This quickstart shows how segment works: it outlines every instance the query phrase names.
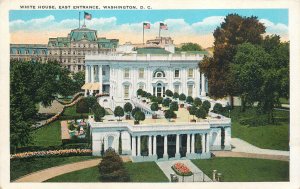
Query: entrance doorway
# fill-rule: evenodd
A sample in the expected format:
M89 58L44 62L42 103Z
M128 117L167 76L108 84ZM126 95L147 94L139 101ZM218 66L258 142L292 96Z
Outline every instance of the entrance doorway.
M156 140L157 140L157 149L156 147L157 151L157 153L156 151L158 159L161 158L163 158L164 148L164 137L163 137L159 135Z
M186 157L187 147L187 136L186 134L182 134L181 136L180 134L180 156L182 157Z

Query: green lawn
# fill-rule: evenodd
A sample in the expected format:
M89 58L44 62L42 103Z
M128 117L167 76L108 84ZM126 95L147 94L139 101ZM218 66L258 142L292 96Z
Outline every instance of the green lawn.
M289 99L283 98L279 98L280 103L283 104L289 104Z
M289 162L273 160L258 159L244 158L215 158L207 160L191 160L197 166L208 176L212 179L212 171L216 170L222 174L225 182L251 182L274 181L289 181Z
M33 139L33 146L57 146L62 144L61 139L61 130L60 121L58 120L59 121L55 121L46 126L40 128L36 130L32 131L31 135Z
M10 171L11 181L12 181L20 177L33 172L44 169L56 166L75 162L87 160L94 158L96 158L92 156L75 156L71 157L59 157L39 158L33 158L27 159L11 160L10 163Z
M72 105L74 106L67 107L64 112L63 115L66 116L75 116L88 115L88 113L84 113L80 114L82 113L77 113L76 110L76 105Z
M164 174L156 164L155 162L146 162L136 163L128 162L124 164L130 176L131 182L168 182L168 180ZM45 182L99 182L99 174L98 167L96 166L94 167L81 170L55 177Z
M261 116L256 114L255 109L250 109L245 112L240 112L238 107L231 111L232 125L232 138L239 138L244 140L252 144L261 148L281 150L289 150L289 121L280 121L276 123L262 126L254 127L245 126L240 124L240 119L251 117L255 118ZM274 112L275 117L289 118L289 111L283 111L275 110Z

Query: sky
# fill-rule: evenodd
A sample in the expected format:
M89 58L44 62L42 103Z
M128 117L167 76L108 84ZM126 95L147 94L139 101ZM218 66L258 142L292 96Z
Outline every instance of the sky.
M142 23L147 22L151 24L151 28L145 31L145 40L155 38L158 34L160 21L168 25L168 30L161 30L161 36L173 38L175 44L190 42L195 42L206 48L213 45L213 30L217 27L224 21L225 16L231 13L236 13L242 16L257 16L259 21L263 23L267 28L265 33L280 35L284 41L288 41L288 9L283 9L203 9L199 10L100 10L86 10L82 11L74 10L69 10L59 11L55 10L43 11L35 10L31 11L25 10L10 10L9 22L11 38L11 43L23 43L46 44L49 37L66 37L69 32L73 29L78 28L79 24L79 12L81 12L81 26L83 23L83 11L92 14L92 20L86 20L85 23L87 28L98 30L98 37L115 38L120 39L121 44L127 42L138 43L142 43L143 35Z

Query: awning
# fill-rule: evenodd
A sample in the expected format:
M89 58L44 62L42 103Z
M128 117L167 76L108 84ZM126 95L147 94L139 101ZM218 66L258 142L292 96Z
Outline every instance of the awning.
M81 89L88 90L99 90L100 88L100 83L98 82L96 83L85 83L81 88Z
M96 83L92 83L92 85L90 89L91 90L99 90L100 88L100 83L98 82Z
M86 90L90 90L90 89L92 85L92 83L86 83L80 88Z

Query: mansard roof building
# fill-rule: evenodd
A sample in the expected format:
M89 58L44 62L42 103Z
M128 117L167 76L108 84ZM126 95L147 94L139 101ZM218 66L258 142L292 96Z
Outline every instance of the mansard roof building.
M103 37L98 37L96 30L85 28L78 28L73 30L65 37L48 38L48 44L10 44L10 53L11 59L15 59L27 61L31 60L36 61L46 62L51 60L55 60L59 62L62 66L67 68L71 71L75 72L79 71L84 70L84 59L86 54L95 54L108 54L115 51L118 45L119 41L118 39L107 39Z

